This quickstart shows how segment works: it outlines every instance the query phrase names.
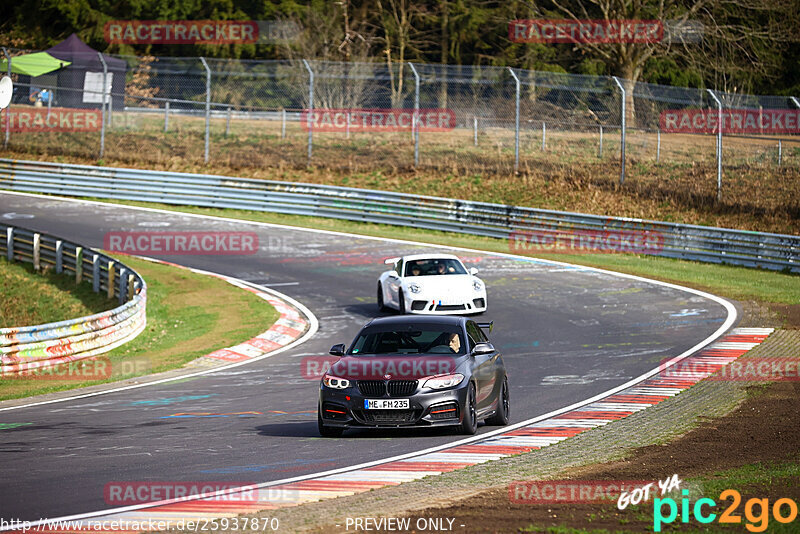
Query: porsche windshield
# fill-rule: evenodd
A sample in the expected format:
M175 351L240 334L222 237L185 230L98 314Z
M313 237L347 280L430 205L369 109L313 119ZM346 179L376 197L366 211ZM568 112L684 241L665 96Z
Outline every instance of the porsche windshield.
M406 354L410 355L431 354L458 355L466 353L466 347L463 336L457 327L438 326L413 327L409 329L402 329L390 330L373 328L364 330L360 333L351 347L349 353L355 356L402 355Z
M460 275L466 274L466 271L459 260L447 258L441 258L437 259L428 259L410 260L406 262L405 272L405 276L418 276L441 275L453 274Z

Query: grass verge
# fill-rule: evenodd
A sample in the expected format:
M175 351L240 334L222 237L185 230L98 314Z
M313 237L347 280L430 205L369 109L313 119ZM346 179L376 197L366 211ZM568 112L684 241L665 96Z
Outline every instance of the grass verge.
M13 263L4 258L0 259L0 328L38 325L91 315L114 308L116 304L115 300L105 298L105 293L94 293L87 284L76 285L71 277L57 274L50 270L35 272L31 263Z
M111 376L103 380L45 380L33 378L0 380L0 400L25 397L115 381L177 368L194 359L219 349L251 338L268 329L278 317L278 313L270 304L253 294L235 287L222 280L171 266L158 264L126 256L123 261L142 275L148 284L147 327L136 339L105 354L111 362Z

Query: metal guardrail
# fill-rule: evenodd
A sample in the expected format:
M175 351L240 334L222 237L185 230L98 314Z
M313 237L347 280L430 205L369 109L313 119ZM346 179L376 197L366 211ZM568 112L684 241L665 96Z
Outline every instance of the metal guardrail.
M134 270L106 255L59 238L0 223L0 253L10 261L21 261L32 263L35 270L53 269L57 272L73 275L76 283L91 282L95 292L103 291L111 298L118 297L119 307L87 317L34 326L0 328L0 376L36 370L79 360L104 353L136 337L146 327L146 283Z
M354 188L194 174L0 159L0 189L74 196L155 202L167 204L239 209L325 217L453 232L507 239L512 247L515 240L521 238L522 247L540 237L597 235L616 232L621 239L632 233L657 241L657 246L647 248L646 253L666 257L796 272L800 272L800 236L764 233L627 218L601 216ZM525 253L525 248L511 251Z

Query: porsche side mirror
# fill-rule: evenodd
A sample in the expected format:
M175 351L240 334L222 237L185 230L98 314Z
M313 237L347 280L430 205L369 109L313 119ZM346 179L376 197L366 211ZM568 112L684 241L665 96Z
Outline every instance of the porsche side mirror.
M471 353L472 356L476 356L481 355L490 354L495 352L495 349L491 343L486 342L484 343L480 343L476 344Z
M343 344L337 344L332 346L329 352L331 355L338 356L344 356L345 349L345 345Z
M469 269L469 273L474 276L475 275L479 272L477 268L473 267Z

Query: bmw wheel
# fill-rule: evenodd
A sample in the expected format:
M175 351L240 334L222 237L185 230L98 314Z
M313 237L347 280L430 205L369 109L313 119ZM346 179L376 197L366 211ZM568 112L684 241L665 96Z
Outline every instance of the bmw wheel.
M477 429L476 401L475 388L474 384L469 384L467 397L464 408L464 415L460 429L462 434L473 435L476 433Z
M322 437L331 438L339 437L343 434L344 428L324 426L322 419L321 414L318 409L318 428L319 432Z

